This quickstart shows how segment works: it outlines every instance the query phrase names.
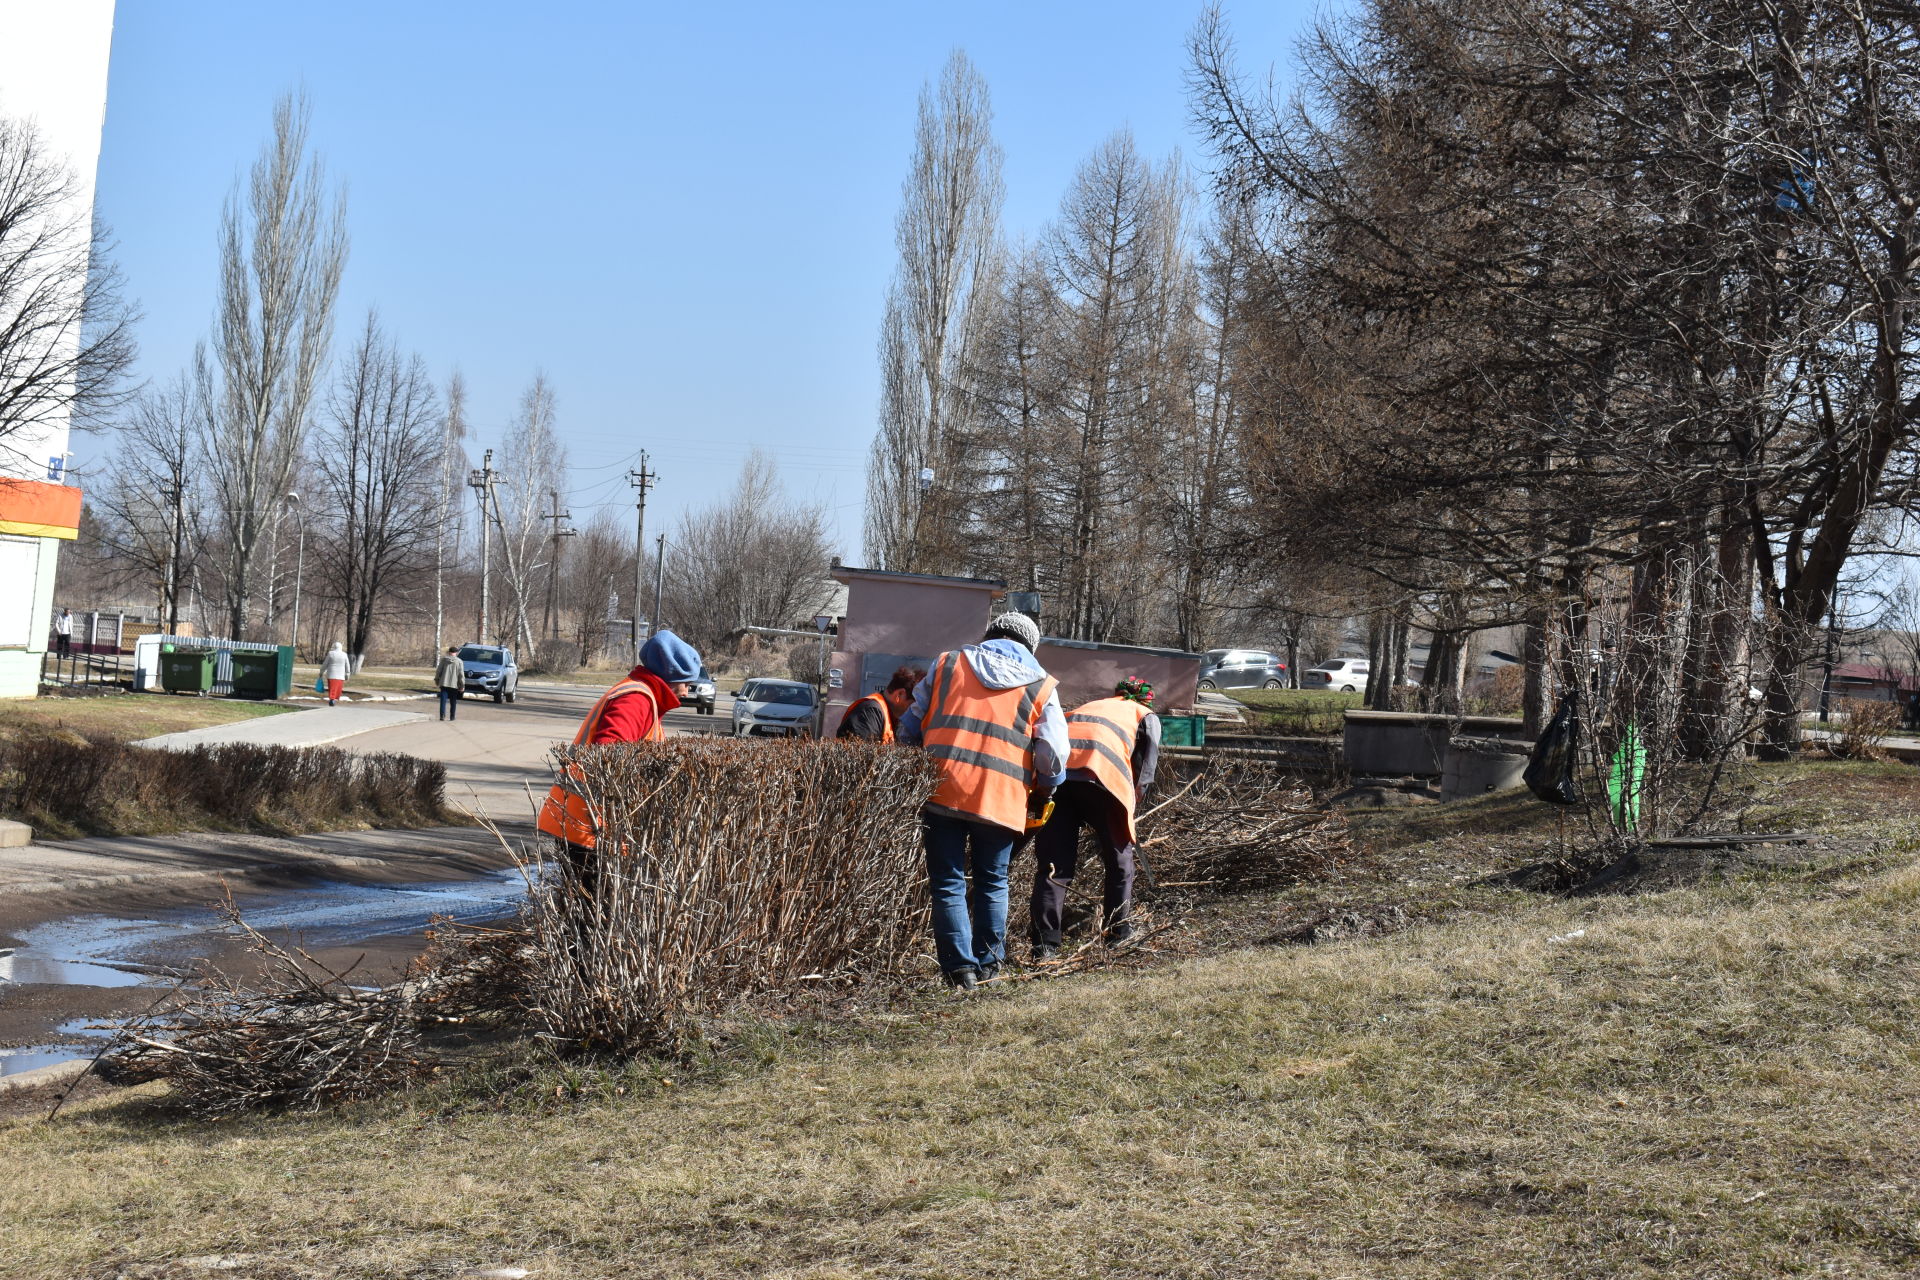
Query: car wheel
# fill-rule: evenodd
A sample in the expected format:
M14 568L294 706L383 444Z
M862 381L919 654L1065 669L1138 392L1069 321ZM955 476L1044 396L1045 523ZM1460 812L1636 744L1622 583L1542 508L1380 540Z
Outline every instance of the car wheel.
M1341 686L1341 692L1351 693L1356 692L1355 686L1349 684Z
M1276 690L1284 688L1283 682L1277 679L1270 678L1264 682L1262 688L1269 690Z
M516 702L517 697L517 688L515 690L505 694L505 702L510 703Z
M1198 685L1198 689L1206 691L1217 691L1218 685L1211 679L1202 679Z
M497 704L504 702L504 693L497 691L492 694L493 701Z

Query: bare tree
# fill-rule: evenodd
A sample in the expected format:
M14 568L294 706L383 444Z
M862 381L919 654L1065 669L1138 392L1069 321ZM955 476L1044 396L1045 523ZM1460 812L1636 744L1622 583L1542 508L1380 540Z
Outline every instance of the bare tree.
M86 221L75 176L29 121L0 116L0 454L14 471L31 474L46 467L47 458L21 456L20 444L44 429L66 425L71 415L83 425L102 420L123 402L124 378L133 358L132 313L122 300L105 241Z
M550 491L568 491L566 452L556 433L556 405L554 392L544 373L539 373L523 396L510 431L501 448L501 481L494 498L496 526L500 533L499 546L507 589L507 630L525 654L533 654L532 610L536 576L544 564L541 558L546 532L542 518Z
M153 593L166 634L177 634L189 584L199 563L203 536L203 486L200 479L199 448L209 411L192 380L183 374L162 387L146 390L132 405L106 485L93 497L101 540L119 569Z
M236 189L223 210L220 238L221 294L213 347L219 382L202 366L203 392L217 407L216 424L204 452L224 546L227 624L233 638L245 638L251 624L258 548L287 491L308 430L310 412L330 346L334 305L347 250L343 195L328 196L321 163L308 154L309 106L304 97L288 96L275 105L272 138L253 165L244 195Z
M632 531L623 513L602 507L579 532L575 546L568 557L563 578L562 612L572 614L572 634L584 662L606 650L609 634L609 620L617 614L616 600L632 588L635 577Z
M366 659L375 622L403 608L403 586L430 562L442 504L436 453L443 440L444 422L424 361L417 355L403 356L370 313L332 392L313 458L335 529L324 559L337 586L346 622L346 647L356 668Z
M869 558L890 569L950 570L952 551L940 551L943 537L950 546L969 490L959 473L968 460L957 420L963 395L954 374L963 363L969 309L991 296L978 287L993 258L995 227L1003 195L1000 149L991 137L991 106L986 84L963 53L955 51L937 81L921 92L913 156L896 225L899 262L888 297L880 344L882 372L881 420L869 466L865 535Z
M721 646L748 626L789 627L811 615L824 594L829 560L823 508L785 499L772 459L755 450L744 463L733 492L710 507L684 515L670 544L665 573L664 611L680 634L702 649Z
M463 376L456 370L449 379L437 453L436 499L434 549L434 650L437 655L444 646L445 586L449 563L459 559L468 460L463 442L468 432L466 413L466 392Z

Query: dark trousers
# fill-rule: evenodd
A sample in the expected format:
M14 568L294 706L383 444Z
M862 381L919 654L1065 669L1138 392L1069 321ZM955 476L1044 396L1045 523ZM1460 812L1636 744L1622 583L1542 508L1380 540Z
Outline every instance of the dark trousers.
M462 689L442 686L438 688L440 719L445 720L452 720L457 719L457 709L462 693Z
M69 634L56 634L57 654L63 657L70 656L71 650L71 638Z
M1109 929L1128 918L1135 870L1134 846L1126 834L1125 812L1119 801L1096 783L1068 779L1054 792L1054 813L1035 839L1036 869L1030 904L1030 939L1036 945L1060 946L1065 903L1078 858L1080 829L1090 827L1104 867L1103 928Z

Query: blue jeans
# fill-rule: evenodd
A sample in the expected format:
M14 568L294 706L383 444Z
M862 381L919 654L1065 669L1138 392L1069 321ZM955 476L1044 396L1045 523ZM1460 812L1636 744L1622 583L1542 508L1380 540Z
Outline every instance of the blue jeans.
M943 973L1001 963L1005 957L1005 932L1008 909L1008 869L1017 834L1000 826L943 815L922 814L922 821L932 906L932 920L939 963ZM971 853L971 887L967 873L969 849Z
M461 689L440 686L438 690L439 698L439 714L442 719L457 719L457 709L461 696Z

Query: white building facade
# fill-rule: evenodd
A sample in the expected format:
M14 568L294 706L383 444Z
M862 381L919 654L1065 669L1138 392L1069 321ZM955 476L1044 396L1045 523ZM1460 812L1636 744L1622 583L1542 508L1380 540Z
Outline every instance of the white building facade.
M0 115L31 121L52 155L63 156L75 179L73 205L68 211L78 227L89 227L105 111L114 0L0 0ZM83 494L66 482L69 424L62 416L0 436L0 697L34 697L52 626L55 574L60 544L77 536Z

